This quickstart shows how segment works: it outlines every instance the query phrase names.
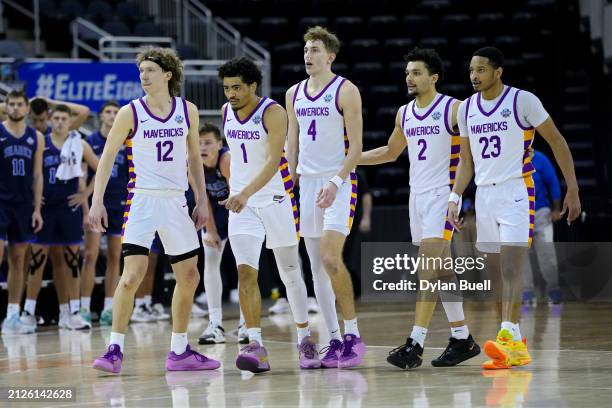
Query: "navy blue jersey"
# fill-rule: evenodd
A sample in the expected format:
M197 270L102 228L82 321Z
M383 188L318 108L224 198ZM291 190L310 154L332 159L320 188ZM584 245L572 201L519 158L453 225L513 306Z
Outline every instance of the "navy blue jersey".
M111 208L115 209L124 207L127 194L127 185L129 181L129 176L127 156L125 146L122 145L121 148L116 156L112 171L107 186L104 197L104 204L106 208ZM99 157L101 156L107 139L98 131L89 136L87 140L91 146L95 154ZM94 173L90 171L90 179Z
M45 138L45 148L43 154L43 168L44 186L43 193L45 206L55 206L67 204L68 196L78 192L79 184L79 176L68 180L61 180L56 178L57 170L61 162L60 150L52 143L51 136L48 134Z
M185 193L186 201L189 207L195 207L196 202L195 197L194 191L192 189L190 184L188 187L188 189Z
M24 134L20 137L15 137L0 122L0 150L2 153L0 165L0 203L9 204L33 203L33 193L32 186L33 182L34 158L37 147L37 134L34 128L27 126Z
M207 193L212 205L218 205L218 202L226 199L229 195L229 186L227 181L221 172L219 164L222 156L229 150L227 147L223 147L219 152L217 162L214 168L204 167Z

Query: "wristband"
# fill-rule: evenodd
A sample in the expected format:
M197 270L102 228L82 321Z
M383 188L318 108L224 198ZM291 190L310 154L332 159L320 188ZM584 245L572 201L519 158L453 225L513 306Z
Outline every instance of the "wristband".
M329 181L335 185L339 190L340 188L343 183L343 181L341 177L337 175L333 177L329 180Z
M457 206L459 202L461 198L461 196L460 195L454 192L451 192L448 200L449 204L451 202L457 204Z

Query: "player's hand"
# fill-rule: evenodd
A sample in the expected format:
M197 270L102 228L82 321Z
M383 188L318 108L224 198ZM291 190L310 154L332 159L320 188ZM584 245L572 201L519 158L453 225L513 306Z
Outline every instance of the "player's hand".
M35 210L32 214L32 228L34 233L37 233L42 229L43 225L43 219L40 210Z
M567 224L569 225L580 215L581 211L581 205L577 189L568 189L563 203L563 207L560 215L563 216L568 211L567 220Z
M208 206L206 202L200 203L194 208L192 215L192 219L197 231L205 227L208 220L209 215Z
M561 212L558 210L552 210L550 215L550 219L552 223L554 223L558 221L562 218Z
M225 200L219 202L220 205L224 205L226 209L235 213L239 213L243 210L246 205L248 198L243 192L233 195L231 195Z
M299 185L300 178L300 174L295 173L297 174L292 174L292 179L294 187L298 187Z
M221 241L220 235L216 232L212 231L208 231L202 236L202 240L205 246L213 247L219 250L221 249Z
M106 228L108 227L108 216L105 207L102 203L97 203L93 202L89 212L89 222L93 231L103 233L101 232L106 232Z
M316 205L321 208L329 208L335 200L338 188L335 184L330 181L328 181L325 185L319 192L317 196Z
M447 218L449 222L454 228L456 231L460 232L463 227L463 219L459 217L459 209L457 204L453 202L449 202L448 207Z
M361 221L359 227L359 231L363 233L369 233L371 230L371 219L368 217L364 217Z
M88 198L87 194L84 192L79 192L68 196L68 205L73 208L78 207L86 203Z

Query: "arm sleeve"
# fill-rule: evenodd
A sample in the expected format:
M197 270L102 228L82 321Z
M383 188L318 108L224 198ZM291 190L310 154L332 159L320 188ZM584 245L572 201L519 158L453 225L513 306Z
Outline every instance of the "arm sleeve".
M460 136L463 137L468 137L468 130L466 120L466 114L467 104L468 98L460 103L457 113L457 123L459 130Z
M550 116L543 106L539 98L530 92L521 90L518 96L518 108L521 122L528 124L533 127L538 127Z
M540 172L548 191L550 195L553 200L560 200L561 196L560 184L554 167L550 161L546 156L542 156L541 167L538 171Z

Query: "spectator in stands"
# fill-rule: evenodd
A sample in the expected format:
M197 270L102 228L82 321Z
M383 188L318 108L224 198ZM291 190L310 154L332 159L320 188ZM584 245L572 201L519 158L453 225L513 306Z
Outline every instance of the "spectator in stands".
M554 167L550 160L542 152L533 150L532 162L536 170L533 176L536 191L535 198L535 217L532 249L535 253L541 274L545 282L550 304L561 304L561 293L560 289L556 254L554 245L553 228L553 223L561 219L561 193L559 181ZM523 303L527 305L535 305L537 301L534 284L534 277L531 259L527 259L523 277Z
M89 118L90 110L87 106L63 101L59 101L44 97L36 96L30 100L30 120L32 126L45 135L51 133L51 126L49 122L50 112L54 109L56 105L61 104L68 106L71 112L72 120L70 127L70 130L78 130L85 122Z

